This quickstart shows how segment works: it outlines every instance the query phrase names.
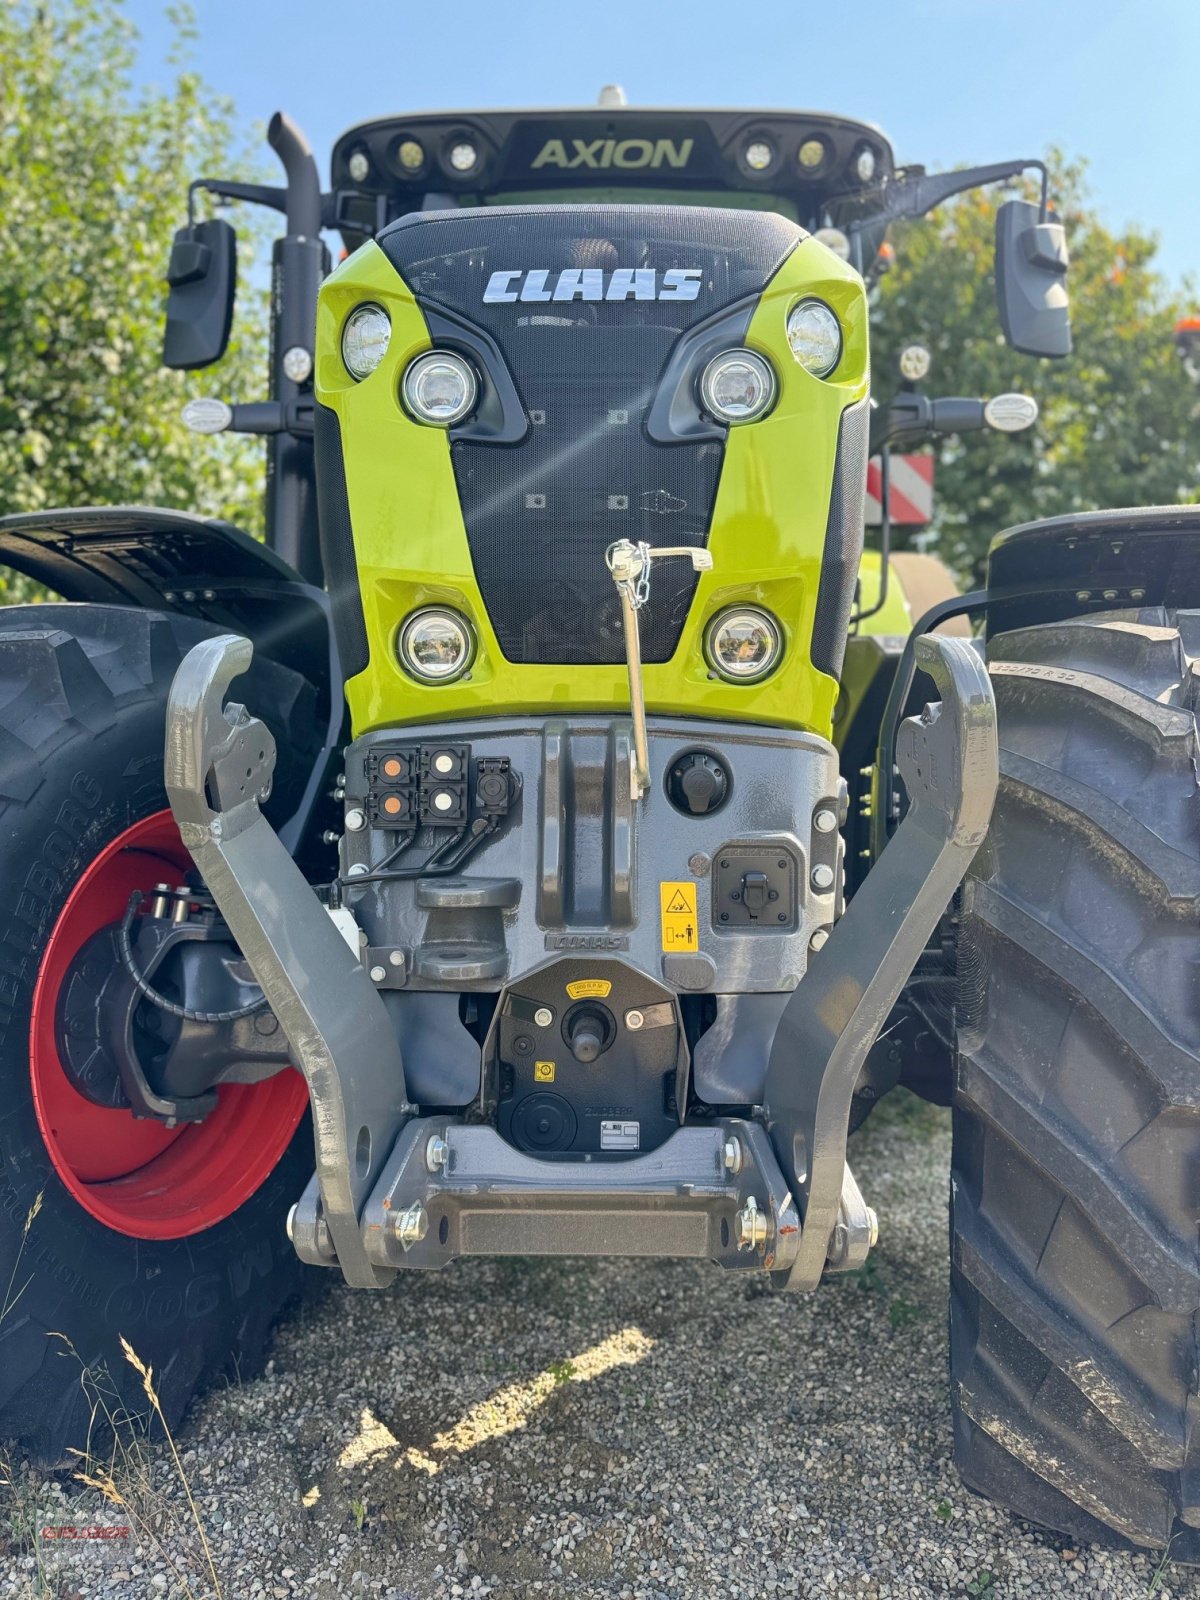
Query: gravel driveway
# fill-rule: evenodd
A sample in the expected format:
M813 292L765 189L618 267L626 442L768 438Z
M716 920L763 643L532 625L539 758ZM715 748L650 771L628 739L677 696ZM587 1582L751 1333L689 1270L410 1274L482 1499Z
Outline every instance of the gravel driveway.
M883 1234L870 1271L809 1298L785 1298L704 1265L573 1261L461 1265L376 1296L336 1288L281 1329L262 1379L210 1394L193 1412L179 1444L227 1599L304 1597L635 1597L640 1600L708 1600L766 1596L1200 1596L1200 1579L1148 1556L1081 1548L1018 1523L964 1490L951 1466L945 1347L947 1115L894 1096L853 1144L852 1160L867 1198L880 1210ZM0 1594L141 1597L187 1593L208 1596L185 1497L165 1447L146 1455L158 1541L88 1553L43 1551L44 1588L19 1546L0 1570ZM111 1516L99 1498L26 1477L17 1487L40 1520Z

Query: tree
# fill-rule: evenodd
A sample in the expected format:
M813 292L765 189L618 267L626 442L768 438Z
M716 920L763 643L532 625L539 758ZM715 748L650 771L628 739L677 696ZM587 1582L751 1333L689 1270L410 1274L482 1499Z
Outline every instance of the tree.
M231 114L180 61L191 30L187 13L177 13L176 79L167 92L134 93L131 79L136 35L114 0L11 0L0 8L0 429L0 513L76 504L149 503L224 516L254 528L260 520L261 448L244 441L200 441L178 421L182 401L198 391L195 375L169 373L160 366L165 270L172 234L184 218L188 182L201 174L245 175L231 148ZM223 394L256 399L263 380L266 318L261 293L249 292L220 381ZM6 575L0 568L0 599L21 597L29 587Z
M996 209L1007 195L995 189L966 194L924 220L894 229L895 262L881 283L872 354L874 388L882 401L892 392L898 352L908 343L921 342L932 351L933 367L923 387L929 394L989 395L1014 389L1032 393L1042 406L1038 424L1025 435L971 434L938 443L933 547L966 579L981 577L988 541L1000 529L1031 519L1075 510L1195 500L1200 492L1200 439L1196 393L1173 347L1172 329L1180 310L1153 265L1155 239L1134 229L1116 235L1101 223L1089 205L1083 167L1051 154L1051 191L1068 234L1074 353L1064 361L1044 361L1015 354L1002 340L995 301L993 246Z

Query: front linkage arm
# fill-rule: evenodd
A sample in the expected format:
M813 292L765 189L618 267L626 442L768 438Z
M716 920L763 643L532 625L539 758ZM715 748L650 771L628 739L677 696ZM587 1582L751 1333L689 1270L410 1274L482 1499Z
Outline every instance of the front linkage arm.
M349 1284L378 1288L394 1274L367 1259L358 1218L410 1108L399 1046L379 993L330 917L316 907L313 890L258 807L271 781L276 751L270 732L240 705L222 706L229 684L249 667L254 651L249 639L226 634L195 645L176 672L168 703L165 764L166 788L184 842L287 1037L294 1062L309 1083L321 1209L305 1207L314 1235L303 1252L311 1260L335 1255ZM362 1063L365 1071L345 1072L345 1063Z
M968 640L937 636L916 640L917 664L935 680L942 700L901 725L896 760L910 800L908 814L785 1007L770 1053L765 1107L773 1145L804 1219L799 1249L789 1269L775 1275L781 1286L796 1291L814 1289L827 1265L845 1268L865 1260L871 1221L845 1164L851 1099L862 1063L987 831L998 783L996 708L986 664Z

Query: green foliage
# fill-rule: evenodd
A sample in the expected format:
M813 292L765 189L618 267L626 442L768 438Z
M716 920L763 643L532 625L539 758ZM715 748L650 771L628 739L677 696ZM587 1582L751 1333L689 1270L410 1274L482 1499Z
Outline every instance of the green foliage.
M0 296L0 513L85 504L147 503L224 516L255 529L261 517L262 447L241 441L200 441L178 422L183 399L208 390L208 374L171 374L160 367L166 263L173 231L184 221L188 182L200 175L245 176L247 167L232 154L232 114L182 61L192 30L187 12L173 13L177 36L174 82L165 89L135 94L131 79L136 37L115 0L11 0L0 8ZM219 370L220 393L231 398L259 398L265 371L266 295L250 290L243 260L238 324L229 357ZM21 580L5 582L0 570L0 599L22 597Z
M1103 225L1090 207L1082 166L1051 155L1051 191L1068 233L1074 353L1064 361L1042 361L1014 353L1002 340L995 301L993 246L996 209L1007 195L997 188L965 195L925 219L893 230L896 260L880 286L872 355L875 392L882 402L895 390L898 352L910 342L927 344L934 364L923 387L928 394L974 396L1020 389L1037 397L1043 411L1036 427L1023 435L973 434L939 443L932 547L965 578L980 577L988 541L995 531L1033 518L1086 509L1195 500L1200 492L1200 443L1197 394L1172 346L1173 321L1189 307L1173 300L1154 265L1155 240L1133 228L1117 235Z

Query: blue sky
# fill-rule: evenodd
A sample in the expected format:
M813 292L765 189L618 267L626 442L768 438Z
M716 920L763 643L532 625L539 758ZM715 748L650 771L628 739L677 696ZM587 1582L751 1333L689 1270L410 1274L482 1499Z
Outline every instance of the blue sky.
M1051 143L1090 160L1093 194L1110 225L1136 222L1160 235L1162 268L1173 278L1200 273L1200 174L1197 170L1197 97L1200 92L1200 0L823 0L822 5L743 0L441 0L422 6L406 0L194 0L199 30L197 63L209 83L232 98L245 125L285 108L306 128L324 176L335 136L356 120L403 110L592 103L602 83L621 82L633 103L805 107L839 112L879 123L891 137L899 160L923 161L930 169L1039 154ZM165 0L128 0L127 11L143 33L142 76L153 83L167 81Z

